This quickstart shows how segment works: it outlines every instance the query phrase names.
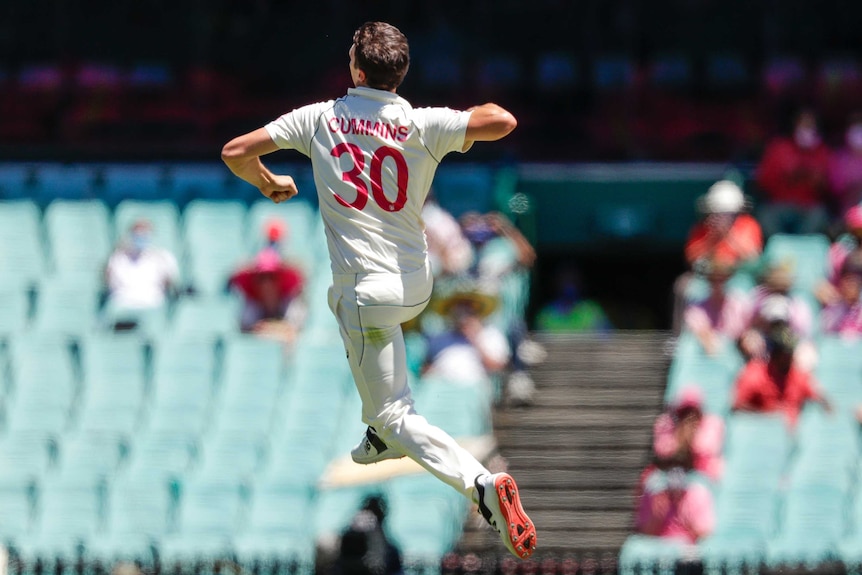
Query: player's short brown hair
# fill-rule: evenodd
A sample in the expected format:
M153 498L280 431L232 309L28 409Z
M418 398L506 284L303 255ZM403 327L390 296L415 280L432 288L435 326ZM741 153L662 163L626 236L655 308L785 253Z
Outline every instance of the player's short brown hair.
M354 32L353 41L355 48L354 58L356 67L364 72L368 86L372 88L384 90L392 90L398 87L403 80L409 67L409 48L407 40L403 33L394 26L383 22L367 22Z

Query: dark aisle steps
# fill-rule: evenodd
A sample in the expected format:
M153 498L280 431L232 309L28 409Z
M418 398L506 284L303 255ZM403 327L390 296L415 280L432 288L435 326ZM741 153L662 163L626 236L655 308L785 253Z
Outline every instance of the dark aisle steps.
M538 528L538 548L532 559L554 558L616 555L631 527L633 508L633 491L640 473L648 462L653 423L661 408L668 362L664 352L670 334L663 332L625 332L600 336L535 336L548 352L547 359L531 371L536 387L534 403L527 407L498 407L493 419L500 454L508 463L509 472L518 480L524 506ZM506 553L497 535L477 515L467 521L457 552L504 557Z

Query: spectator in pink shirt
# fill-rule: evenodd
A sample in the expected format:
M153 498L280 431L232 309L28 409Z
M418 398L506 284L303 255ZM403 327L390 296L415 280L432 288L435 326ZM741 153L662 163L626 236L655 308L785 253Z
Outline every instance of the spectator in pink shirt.
M830 247L827 258L828 277L815 288L815 295L822 305L827 305L838 302L841 298L838 289L838 282L847 259L852 253L862 253L860 246L862 242L862 206L857 206L850 207L844 214L844 226L847 233L838 237Z
M710 355L716 355L721 349L723 344L728 341L735 342L742 335L749 319L751 302L747 295L740 291L728 292L725 285L733 272L733 268L714 261L708 267L705 273L710 289L709 294L702 300L689 302L686 306L683 317L685 327L697 337L706 352Z
M654 427L654 453L658 462L658 466L663 468L670 464L700 472L713 480L718 480L723 470L722 452L724 435L724 424L722 419L715 415L703 413L703 396L700 390L693 386L685 388L664 413L656 419Z
M825 333L840 335L846 337L857 337L862 335L862 302L860 298L862 294L862 252L854 252L845 262L837 284L838 299L824 306L821 312L821 320L822 328Z
M703 484L689 480L684 470L680 468L674 468L666 472L656 471L648 478L646 488L639 501L635 522L635 530L642 534L674 539L692 544L712 533L715 526L714 504L711 492Z

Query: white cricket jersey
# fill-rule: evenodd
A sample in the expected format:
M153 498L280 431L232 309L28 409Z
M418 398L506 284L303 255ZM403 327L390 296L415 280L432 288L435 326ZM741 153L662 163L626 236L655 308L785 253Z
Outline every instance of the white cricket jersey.
M264 127L278 148L297 150L311 159L322 218L324 222L333 273L362 273L373 272L408 273L426 265L427 249L421 212L439 162L449 152L462 151L470 113L446 108L413 108L406 100L391 92L361 87L349 89L347 95L337 100L311 104L291 111Z

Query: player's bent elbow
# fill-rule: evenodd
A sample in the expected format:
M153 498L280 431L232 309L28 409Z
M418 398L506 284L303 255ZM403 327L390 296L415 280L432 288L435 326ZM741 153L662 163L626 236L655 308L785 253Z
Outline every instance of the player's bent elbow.
M242 158L245 151L236 139L229 141L222 149L221 154L222 161L226 163Z

